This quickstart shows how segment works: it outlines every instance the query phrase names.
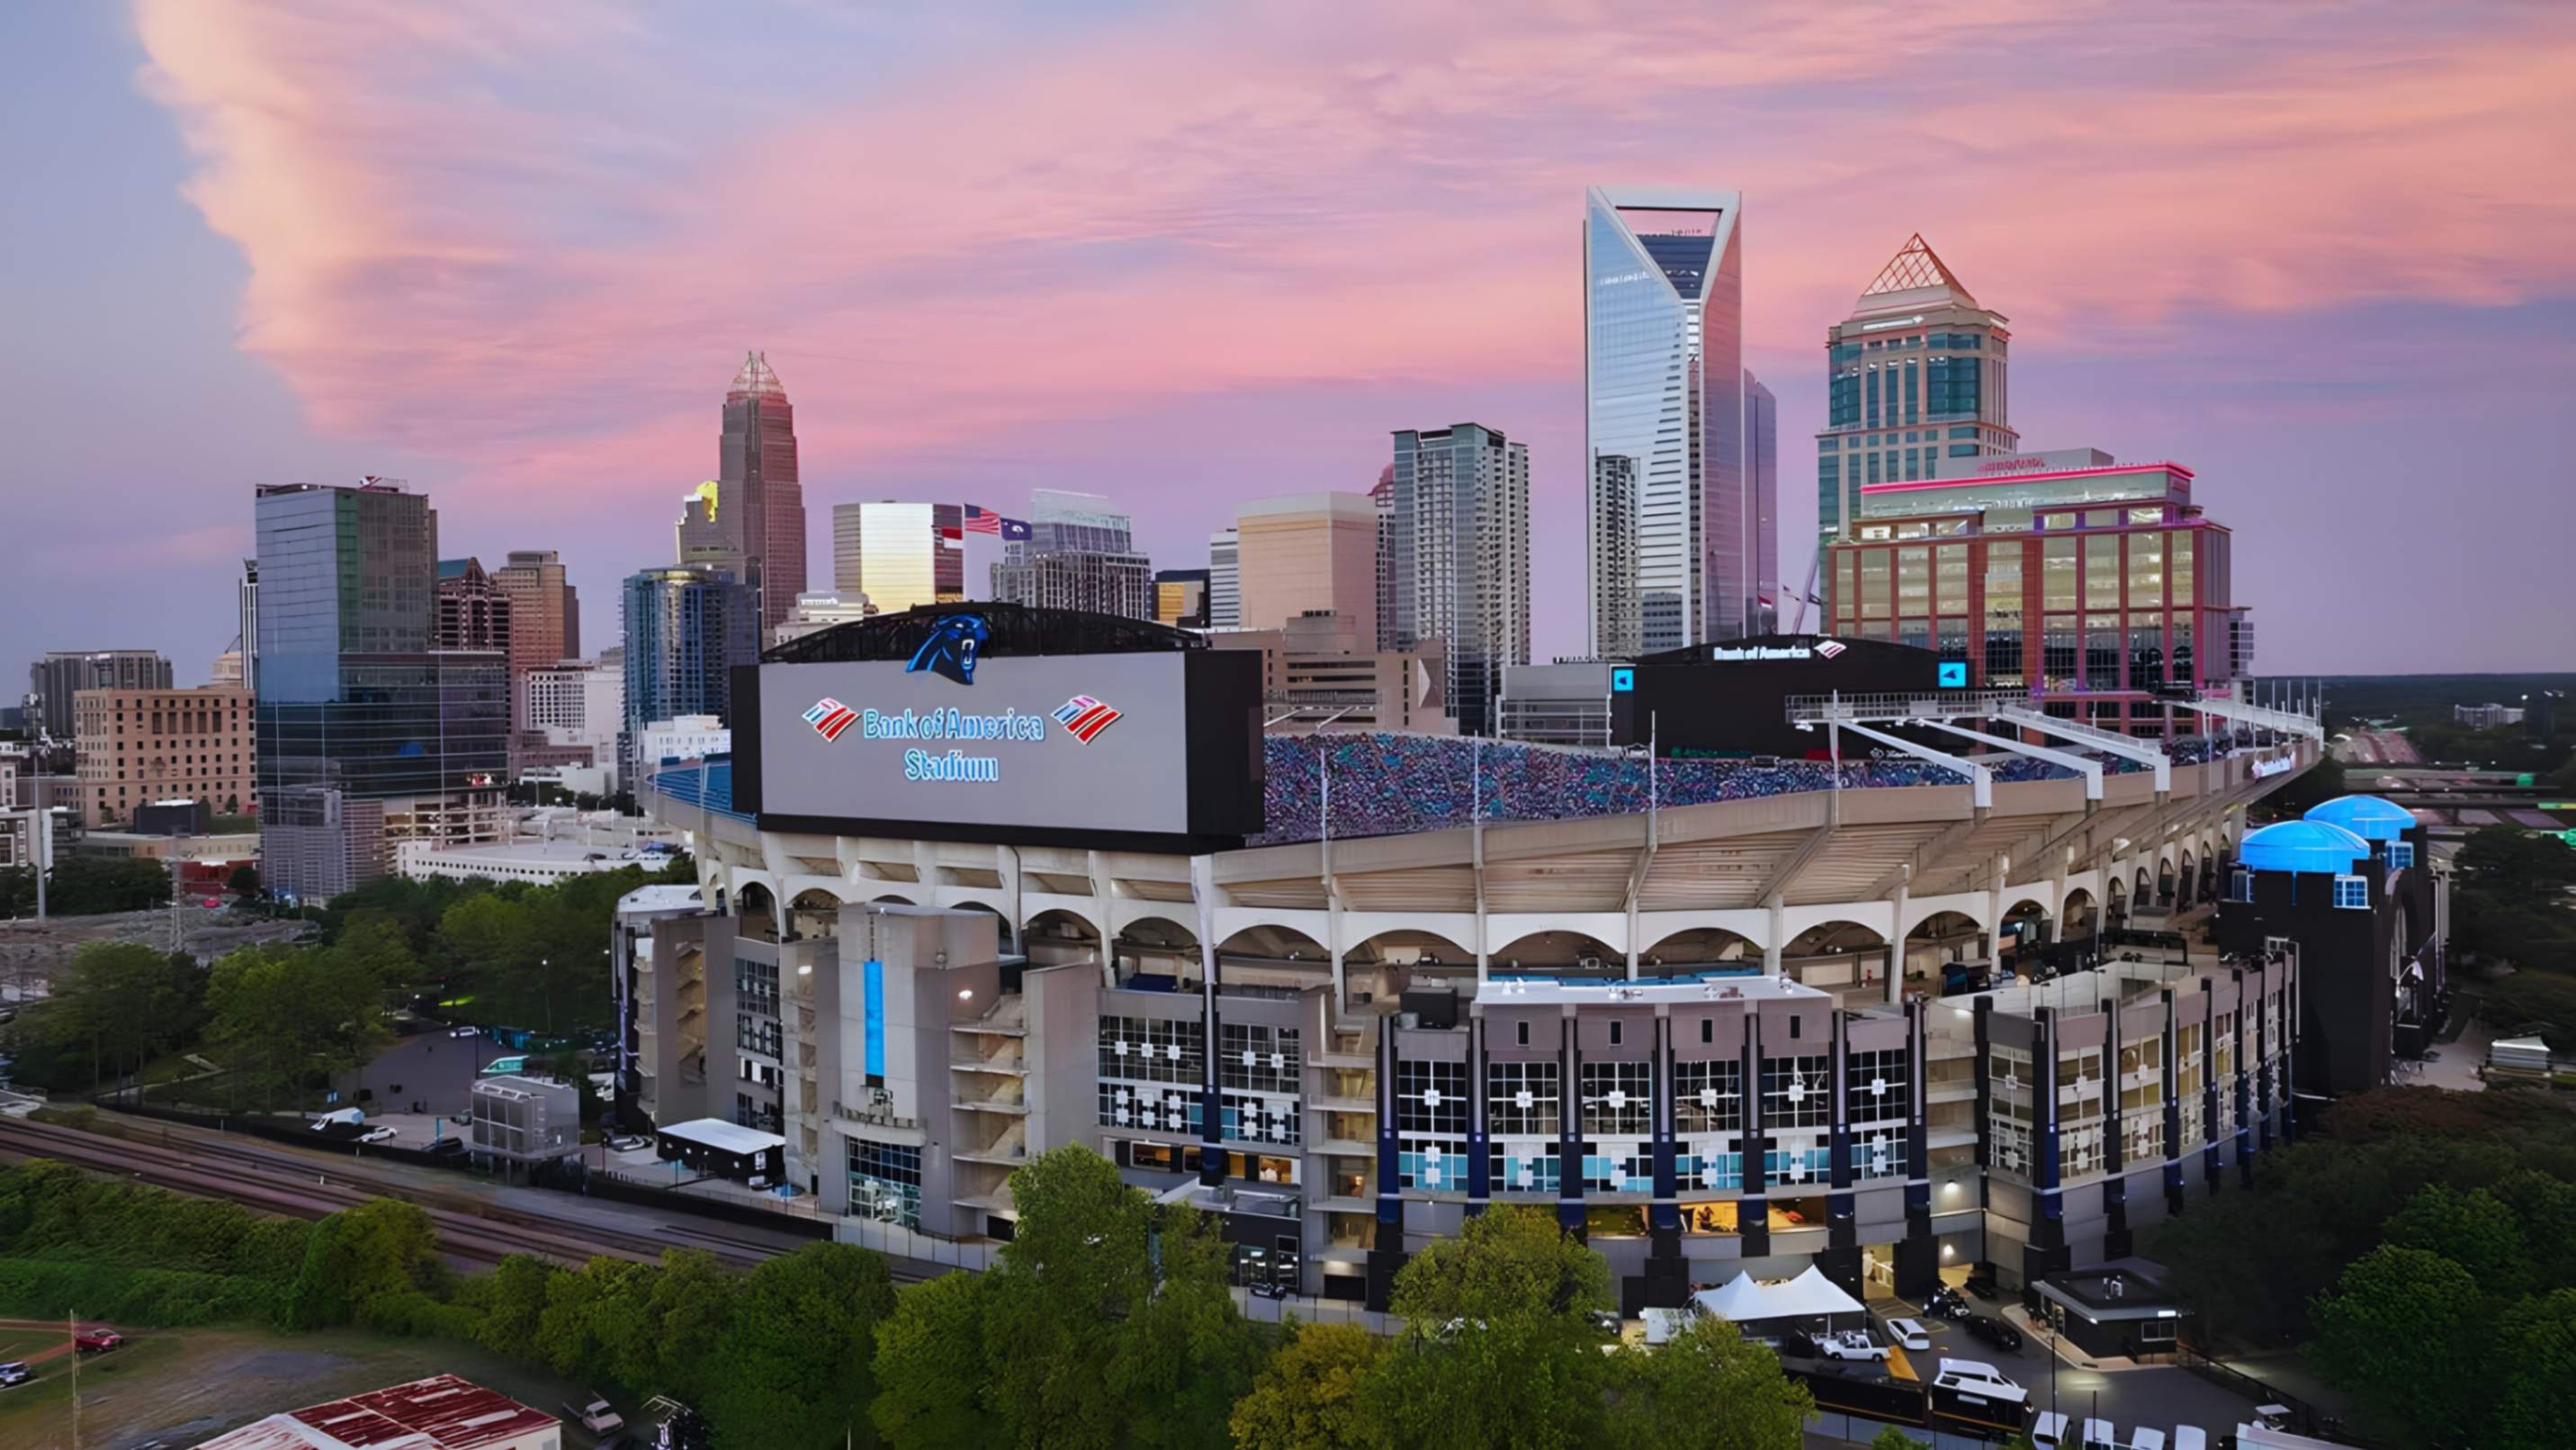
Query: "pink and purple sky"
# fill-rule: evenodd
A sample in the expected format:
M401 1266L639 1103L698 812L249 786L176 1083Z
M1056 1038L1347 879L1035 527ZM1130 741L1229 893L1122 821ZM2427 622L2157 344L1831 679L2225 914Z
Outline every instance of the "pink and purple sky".
M15 546L0 577L0 669L50 648L159 647L193 683L227 644L255 482L404 476L433 497L448 555L553 546L572 565L593 649L615 639L615 580L668 556L680 492L715 469L719 396L746 348L764 348L797 404L817 587L828 586L829 504L864 497L940 498L1019 511L1031 486L1090 488L1125 502L1158 566L1196 565L1239 499L1373 482L1394 429L1480 420L1532 446L1539 656L1580 649L1580 210L1587 183L1669 183L1744 191L1748 361L1780 397L1783 566L1804 574L1824 387L1822 331L1914 230L2015 330L2013 421L2030 447L2087 445L2194 466L2202 503L2232 526L2266 673L2568 668L2567 557L2576 537L2576 5L2153 6L1977 0L1935 5L1453 3L892 7L146 0L0 8L0 153L12 199L0 213L0 403Z

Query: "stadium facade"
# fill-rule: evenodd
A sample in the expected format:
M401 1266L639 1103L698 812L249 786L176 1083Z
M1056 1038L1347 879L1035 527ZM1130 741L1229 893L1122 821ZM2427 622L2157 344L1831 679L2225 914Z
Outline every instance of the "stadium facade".
M1854 1290L1871 1279L1920 1295L1941 1269L1991 1262L2009 1284L2127 1254L2139 1229L2233 1183L2289 1132L2299 969L2279 953L2219 959L2168 928L2223 894L2247 806L2315 760L2314 733L2233 733L2151 771L2109 755L2091 775L2027 757L1994 757L1990 789L1923 761L1648 761L1629 754L1387 734L1260 737L1252 660L1148 622L958 605L844 625L778 648L737 682L736 755L657 776L642 798L693 839L699 889L639 894L620 911L614 969L626 1019L617 1108L628 1123L726 1116L784 1134L789 1178L860 1235L1008 1236L1010 1169L1034 1153L1077 1141L1113 1158L1135 1184L1217 1210L1258 1271L1299 1292L1382 1302L1404 1257L1496 1202L1544 1206L1608 1256L1628 1307L1680 1303L1692 1284L1819 1266Z

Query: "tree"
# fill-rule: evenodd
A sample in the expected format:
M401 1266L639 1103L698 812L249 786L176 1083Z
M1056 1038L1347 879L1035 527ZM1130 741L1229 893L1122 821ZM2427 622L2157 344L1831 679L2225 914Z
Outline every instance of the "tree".
M551 1280L562 1272L531 1256L513 1253L501 1259L492 1272L470 1282L464 1301L477 1313L475 1340L487 1349L512 1358L531 1361L540 1359L539 1326L548 1300Z
M1345 1324L1295 1326L1286 1344L1263 1366L1250 1391L1235 1403L1229 1422L1235 1445L1244 1450L1380 1450L1390 1444L1384 1427L1370 1417L1362 1401L1362 1386L1386 1348L1383 1341L1363 1327Z
M92 1058L92 1079L100 1078L102 1064L108 1073L121 1074L129 1063L139 1069L146 1058L193 1035L202 1017L203 977L191 959L177 958L139 943L96 941L81 945L70 964L56 979L43 1025L59 1044L86 1046Z
M2554 1052L2576 1053L2576 978L2545 970L2518 970L2496 982L2489 990L2481 1014L2502 1032L2516 1032L2535 1026Z
M464 896L446 907L438 919L437 944L454 992L491 992L511 985L514 977L535 965L537 958L529 914L521 902L493 891Z
M387 989L403 986L417 979L421 969L407 927L391 913L381 909L369 908L352 913L343 926L334 948L345 955L353 965Z
M1612 1355L1608 1441L1624 1445L1652 1445L1669 1450L1796 1450L1803 1444L1805 1423L1815 1407L1807 1389L1785 1377L1777 1356L1766 1347L1746 1342L1731 1322L1702 1316L1659 1350L1629 1349Z
M2485 1317L2478 1286L2467 1270L2441 1255L2417 1248L2383 1245L2354 1262L2310 1315L2317 1331L2316 1358L2331 1380L2367 1406L2425 1439L2453 1434L2470 1420L2483 1395L2477 1369L2479 1331Z
M2498 1326L2492 1359L2503 1369L2504 1385L2489 1411L2492 1434L2475 1442L2511 1450L2540 1450L2565 1444L2568 1387L2576 1384L2576 1288L2561 1287L2545 1295L2528 1296L2506 1310Z
M1251 1378L1251 1338L1225 1287L1227 1252L1213 1225L1194 1209L1157 1207L1143 1192L1122 1182L1114 1165L1086 1148L1075 1144L1040 1155L1011 1174L1010 1187L1021 1219L983 1288L988 1401L1008 1438L1065 1447L1222 1444L1227 1406Z
M382 1324L400 1302L425 1293L440 1282L435 1231L423 1209L400 1200L376 1198L326 1217L313 1226L303 1267L290 1292L288 1321L291 1328L311 1329L353 1322Z
M1922 1442L1916 1440L1899 1427L1887 1426L1870 1442L1869 1450L1921 1450Z
M2520 1296L2530 1281L2531 1263L2524 1236L2513 1209L2482 1187L2461 1193L2438 1181L2422 1188L2386 1223L2384 1243L2434 1252L2466 1269L2486 1293L2504 1300Z
M235 868L228 879L228 888L235 897L247 900L257 897L261 890L259 873L256 866L246 863Z
M1365 1397L1371 1413L1401 1445L1562 1447L1591 1439L1602 1421L1605 1363L1581 1313L1611 1304L1606 1261L1561 1231L1542 1210L1500 1206L1468 1220L1459 1236L1437 1242L1412 1259L1397 1276L1390 1308L1407 1320L1407 1329L1369 1377Z
M2483 895L2534 902L2553 901L2576 881L2576 853L2553 837L2513 827L2493 826L2471 833L2454 859L2465 886Z
M705 1250L669 1249L662 1255L661 1272L654 1278L640 1311L643 1333L612 1376L626 1385L655 1388L693 1405L703 1398L717 1349L730 1322L740 1280Z
M874 1442L867 1407L875 1392L874 1365L876 1327L894 1311L896 1294L883 1256L851 1245L821 1242L760 1264L743 1281L725 1334L717 1349L703 1408L716 1428L718 1450L775 1445L820 1445L845 1434L864 1433Z
M210 972L207 991L211 1038L225 1050L238 1077L256 1093L272 1098L358 1062L389 1038L383 1022L381 987L369 971L335 949L268 944L242 948L221 959Z
M981 1450L999 1440L996 1418L984 1408L987 1360L982 1326L987 1310L984 1276L961 1271L945 1274L903 1292L878 1337L875 1371L880 1390L870 1410L871 1419L888 1444L899 1450Z

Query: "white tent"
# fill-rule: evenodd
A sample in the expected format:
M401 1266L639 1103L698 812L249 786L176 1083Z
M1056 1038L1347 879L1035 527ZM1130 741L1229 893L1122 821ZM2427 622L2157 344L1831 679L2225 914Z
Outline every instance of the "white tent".
M1738 1323L1862 1313L1863 1306L1812 1265L1794 1279L1764 1283L1755 1281L1747 1271L1719 1289L1700 1291L1693 1300L1700 1313L1724 1317Z

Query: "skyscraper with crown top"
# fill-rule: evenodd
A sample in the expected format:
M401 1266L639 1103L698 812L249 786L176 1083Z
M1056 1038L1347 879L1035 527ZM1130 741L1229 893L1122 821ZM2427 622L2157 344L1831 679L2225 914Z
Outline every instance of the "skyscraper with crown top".
M713 524L721 531L726 560L716 561L752 590L757 601L762 637L788 615L807 583L805 522L792 408L782 384L759 352L748 353L725 398Z

